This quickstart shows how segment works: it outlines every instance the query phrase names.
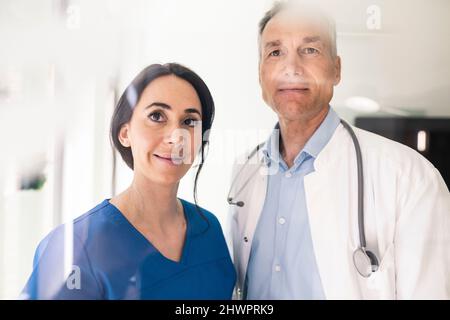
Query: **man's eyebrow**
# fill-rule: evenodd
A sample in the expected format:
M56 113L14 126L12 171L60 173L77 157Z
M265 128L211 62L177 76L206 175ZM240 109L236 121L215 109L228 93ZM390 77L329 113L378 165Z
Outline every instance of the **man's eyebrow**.
M308 36L303 38L303 42L306 43L310 43L319 42L321 41L321 37L319 36ZM275 41L270 41L265 44L264 48L266 49L272 47L280 46L281 45L281 41L279 40L273 40Z
M304 43L310 43L317 42L321 41L321 37L319 36L307 36L309 37L304 37L303 40Z
M275 41L270 41L265 44L264 48L266 49L272 47L280 46L281 45L281 41L279 40L273 40Z
M172 108L171 106L165 103L161 102L154 102L152 103L146 107L144 108L147 109L148 109L152 107L160 107L164 109L171 110ZM186 113L195 113L201 116L201 115L200 111L194 108L188 108L183 111Z

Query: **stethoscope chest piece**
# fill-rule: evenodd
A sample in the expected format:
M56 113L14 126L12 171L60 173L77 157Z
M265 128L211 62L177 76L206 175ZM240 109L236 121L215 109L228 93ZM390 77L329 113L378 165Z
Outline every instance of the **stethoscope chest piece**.
M353 255L353 259L355 267L360 275L365 278L368 278L374 272L378 270L378 262L375 256L369 251L367 251L363 248L360 247L354 251Z

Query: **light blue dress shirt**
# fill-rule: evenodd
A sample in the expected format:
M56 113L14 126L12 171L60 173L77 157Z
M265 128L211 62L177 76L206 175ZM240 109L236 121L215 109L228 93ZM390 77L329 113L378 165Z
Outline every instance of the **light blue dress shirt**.
M330 106L327 116L294 160L294 165L289 169L279 153L278 142L279 127L278 123L262 150L271 171L277 167L276 173L268 176L268 186L264 206L253 239L246 279L246 299L325 299L324 293L316 262L308 218L305 196L304 177L314 171L314 160L331 138L340 122L340 118Z

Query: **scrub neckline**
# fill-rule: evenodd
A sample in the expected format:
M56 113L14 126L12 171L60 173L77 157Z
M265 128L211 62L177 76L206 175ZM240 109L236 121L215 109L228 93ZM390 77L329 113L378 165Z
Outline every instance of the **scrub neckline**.
M159 251L157 247L152 244L151 241L144 236L128 219L121 211L120 209L110 202L111 198L105 200L109 206L111 206L114 210L125 222L146 244L148 246L155 250L156 253L165 260L176 265L186 265L187 261L187 252L190 241L191 229L191 221L189 215L189 210L187 210L184 199L176 198L181 201L184 216L186 223L186 228L185 237L182 249L180 260L176 261L168 258Z

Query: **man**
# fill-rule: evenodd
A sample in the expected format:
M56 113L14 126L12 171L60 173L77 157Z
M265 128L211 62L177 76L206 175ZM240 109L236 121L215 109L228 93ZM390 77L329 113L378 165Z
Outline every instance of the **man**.
M235 165L229 197L232 221L234 261L238 272L237 294L242 298L257 299L450 299L450 194L439 172L417 152L405 146L368 132L354 128L362 152L363 199L358 201L358 176L355 144L350 133L330 106L334 86L340 82L341 62L336 49L336 34L334 24L323 12L289 3L276 4L260 21L260 53L259 76L263 99L278 116L278 123L269 139ZM360 219L358 208L359 204L364 211Z

